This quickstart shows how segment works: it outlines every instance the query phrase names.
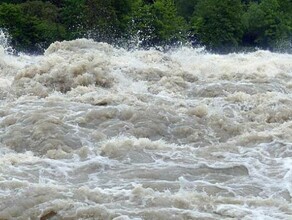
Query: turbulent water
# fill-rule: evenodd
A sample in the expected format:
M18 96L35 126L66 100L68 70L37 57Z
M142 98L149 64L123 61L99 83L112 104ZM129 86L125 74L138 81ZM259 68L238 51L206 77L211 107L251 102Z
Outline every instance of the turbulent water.
M292 219L292 55L261 51L245 54L216 55L208 53L201 49L180 48L165 53L153 50L137 50L131 51L115 48L107 44L80 39L68 42L57 42L51 45L42 56L8 55L2 47L0 54L0 219L66 219L113 219L117 220L160 219L172 220L191 219Z

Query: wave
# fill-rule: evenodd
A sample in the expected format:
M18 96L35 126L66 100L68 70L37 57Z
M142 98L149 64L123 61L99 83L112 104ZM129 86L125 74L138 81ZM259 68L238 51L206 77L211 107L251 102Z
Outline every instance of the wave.
M0 219L7 219L166 219L219 219L224 218L247 219L257 218L288 219L292 211L290 206L292 193L291 183L292 121L291 107L292 103L292 55L261 51L221 55L209 53L203 49L183 47L163 52L155 50L128 50L85 39L55 42L42 55L34 56L23 54L16 56L3 51L0 55L0 95L1 101L0 118L0 171Z

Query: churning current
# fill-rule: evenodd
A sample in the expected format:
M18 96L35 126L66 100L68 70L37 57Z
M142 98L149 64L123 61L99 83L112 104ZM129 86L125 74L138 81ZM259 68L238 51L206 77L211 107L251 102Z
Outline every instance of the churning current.
M82 39L71 41L55 42L40 56L19 55L15 56L7 54L2 47L0 54L0 218L6 220L15 219L68 220L81 219L148 220L219 219L292 219L292 55L274 53L266 51L223 55L211 54L201 49L181 48L166 52L151 50L127 50L114 48L110 45Z

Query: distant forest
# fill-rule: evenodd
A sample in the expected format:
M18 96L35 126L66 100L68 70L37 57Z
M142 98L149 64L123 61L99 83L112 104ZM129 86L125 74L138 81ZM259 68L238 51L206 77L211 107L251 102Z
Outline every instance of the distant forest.
M0 0L0 28L9 34L11 45L19 51L32 52L41 52L51 43L58 40L68 40L85 37L100 41L107 42L119 46L151 48L149 47L164 47L187 44L206 46L208 50L228 52L245 48L259 48L275 50L284 50L291 47L292 35L292 0L286 0L36 0Z

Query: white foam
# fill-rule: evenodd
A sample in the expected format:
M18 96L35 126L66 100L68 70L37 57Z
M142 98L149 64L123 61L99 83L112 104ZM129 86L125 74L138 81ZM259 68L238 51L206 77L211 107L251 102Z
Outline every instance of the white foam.
M210 54L203 49L181 48L166 52L151 50L139 50L129 51L89 40L81 39L72 41L54 42L41 57L22 54L14 56L1 49L0 58L0 143L0 219L13 219L65 218L72 219L217 219L225 218L244 219L289 219L292 213L291 204L292 191L291 184L291 152L292 130L291 97L292 56L288 54L278 54L266 51L226 55Z

